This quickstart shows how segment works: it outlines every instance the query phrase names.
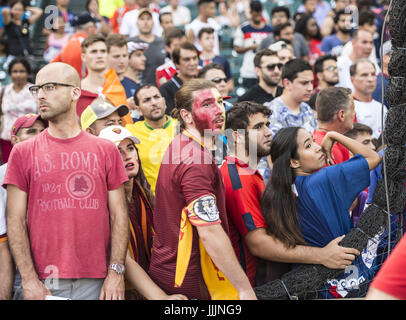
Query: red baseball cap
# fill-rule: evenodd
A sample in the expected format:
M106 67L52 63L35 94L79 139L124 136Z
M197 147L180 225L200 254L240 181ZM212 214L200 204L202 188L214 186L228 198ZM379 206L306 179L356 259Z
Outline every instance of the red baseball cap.
M48 123L41 118L39 114L35 114L31 113L29 114L25 114L25 115L18 118L13 125L11 131L11 135L16 135L21 128L28 128L32 126L35 122L35 121L39 120L43 122L46 127Z

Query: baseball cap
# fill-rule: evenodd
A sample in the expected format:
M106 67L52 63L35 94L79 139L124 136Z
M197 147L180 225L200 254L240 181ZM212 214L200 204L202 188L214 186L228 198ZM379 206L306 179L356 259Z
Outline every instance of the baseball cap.
M284 41L278 41L274 43L269 46L268 49L272 50L272 51L276 52L280 50L288 47L288 44Z
M129 109L126 105L122 105L115 107L110 103L100 98L97 98L82 112L81 117L81 126L84 131L90 126L97 120L103 119L107 117L113 113L117 111L120 117L122 117L129 113Z
M129 57L134 51L140 50L145 51L148 47L148 43L141 41L129 41L128 43L127 41L128 53Z
M140 144L140 140L137 137L133 136L129 130L124 127L116 125L112 126L109 126L101 130L99 136L101 138L103 138L111 141L117 145L119 145L121 141L122 141L127 138L129 139L136 144Z
M89 12L85 11L75 17L73 22L73 26L78 26L83 25L89 22L93 22L95 23L100 21L99 19L93 18Z
M31 113L29 114L25 114L25 115L18 118L14 123L11 130L11 136L16 135L21 128L28 128L32 126L35 122L35 121L39 120L43 122L45 126L47 126L47 122L41 118L39 114L35 114Z
M137 20L142 14L147 13L152 17L153 15L152 11L148 8L143 8L139 9L137 17Z

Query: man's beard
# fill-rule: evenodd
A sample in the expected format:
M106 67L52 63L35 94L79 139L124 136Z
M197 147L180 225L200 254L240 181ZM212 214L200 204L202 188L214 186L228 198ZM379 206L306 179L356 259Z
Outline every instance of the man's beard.
M263 80L267 86L274 87L275 87L279 84L279 80L278 82L273 81L272 78L267 77L263 77Z
M57 117L62 116L60 115L65 115L70 111L70 107L65 107L67 108L53 108L52 110L48 110L48 112L41 112L41 109L39 112L40 115L43 120L47 120L51 121Z
M257 146L257 156L263 158L261 157L265 157L269 155L270 155L270 147L266 149L259 146Z
M162 114L155 116L153 116L149 115L145 117L147 119L151 121L158 121L162 119L165 115L164 111Z
M339 80L338 79L334 81L326 81L328 80L325 81L328 85L329 86L331 87L336 85L337 83L338 85Z
M147 36L151 35L152 33L152 27L149 31L149 28L148 30L144 29L145 30L139 30L140 35Z
M271 151L270 145L268 148L264 148L262 147L257 143L255 141L256 145L256 153L257 157L265 157L269 155L270 155L270 149ZM245 149L247 154L249 154L251 150L250 149L250 144L253 143L249 138L248 135L248 133L246 133L245 138Z
M351 33L351 29L344 28L340 28L339 26L339 31L343 33L344 34L350 34Z

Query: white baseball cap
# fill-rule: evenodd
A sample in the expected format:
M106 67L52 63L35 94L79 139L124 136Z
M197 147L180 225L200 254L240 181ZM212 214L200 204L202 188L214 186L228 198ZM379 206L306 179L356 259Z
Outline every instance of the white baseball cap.
M139 144L140 140L136 137L132 135L130 131L124 127L117 125L113 125L115 126L109 126L101 130L99 136L101 138L103 138L111 141L117 145L119 145L121 141L122 141L127 138L131 140L135 144Z

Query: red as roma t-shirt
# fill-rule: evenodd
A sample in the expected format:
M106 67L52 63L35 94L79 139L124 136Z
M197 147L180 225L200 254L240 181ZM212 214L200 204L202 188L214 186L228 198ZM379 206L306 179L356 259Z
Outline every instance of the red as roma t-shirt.
M12 184L28 194L28 208L27 213L29 238L33 260L39 279L44 279L51 276L58 278L102 278L106 276L110 252L109 245L110 235L108 201L108 191L117 189L128 179L121 157L116 146L110 141L93 136L83 131L75 137L67 139L58 139L51 136L46 129L39 135L27 141L19 143L13 149L8 164L4 185Z

